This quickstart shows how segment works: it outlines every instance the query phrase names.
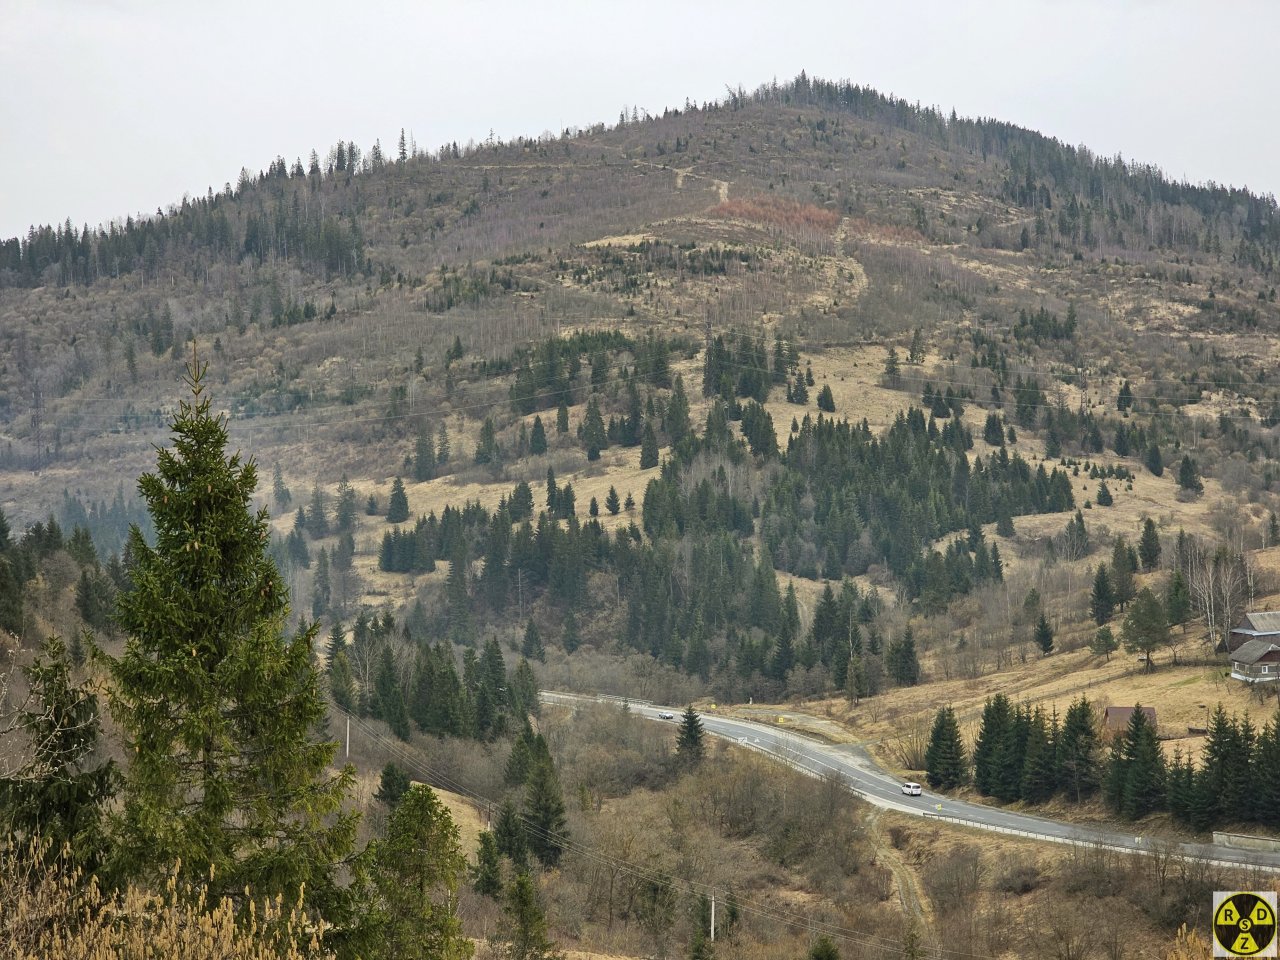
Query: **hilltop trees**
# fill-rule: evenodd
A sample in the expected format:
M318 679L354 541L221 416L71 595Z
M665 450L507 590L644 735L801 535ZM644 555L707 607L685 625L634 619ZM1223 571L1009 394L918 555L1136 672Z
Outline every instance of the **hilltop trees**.
M172 421L173 445L158 453L156 472L142 475L138 486L156 526L156 545L150 547L135 525L129 539L132 587L117 600L117 619L128 640L120 657L108 662L113 683L109 702L130 758L117 825L116 867L125 875L140 875L179 860L195 875L210 875L211 892L304 895L310 904L336 906L335 864L349 853L354 837L354 818L338 812L352 774L326 774L337 745L314 739L324 711L313 659L315 624L286 636L287 590L267 552L267 511L249 512L257 480L255 465L227 452L226 421L213 415L205 391L205 365L193 358L186 370L192 399L183 401Z

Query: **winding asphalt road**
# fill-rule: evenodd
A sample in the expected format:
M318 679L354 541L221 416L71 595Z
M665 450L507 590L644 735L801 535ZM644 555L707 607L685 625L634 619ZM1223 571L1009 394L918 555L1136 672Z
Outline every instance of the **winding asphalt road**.
M767 725L701 713L704 731L767 755L815 778L838 775L863 799L876 806L926 818L942 820L975 829L1035 837L1046 841L1099 847L1128 852L1150 852L1157 849L1230 867L1247 867L1280 873L1280 853L1244 850L1219 844L1187 843L1170 844L1134 833L1122 833L1113 829L1075 825L1023 813L957 800L925 790L921 797L908 797L901 792L901 781L881 768L861 746L849 744L833 745ZM626 703L634 714L657 721L660 713L672 713L676 719L664 721L677 723L684 708L668 707L610 697L597 697L544 691L541 695L546 702L574 705L587 702Z

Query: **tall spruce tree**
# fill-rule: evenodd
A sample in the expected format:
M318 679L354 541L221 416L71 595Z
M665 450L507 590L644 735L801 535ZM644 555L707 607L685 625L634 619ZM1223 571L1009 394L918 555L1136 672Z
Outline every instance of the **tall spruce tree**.
M530 453L534 455L542 455L547 452L548 446L545 429L540 415L534 418L533 424L530 435Z
M641 445L640 464L640 469L649 469L657 466L659 461L659 449L656 435L653 429L652 422L647 420L645 423Z
M1094 578L1090 601L1090 610L1096 624L1102 626L1110 622L1114 614L1115 600L1110 578L1105 564L1099 564Z
M1114 743L1109 761L1104 784L1105 799L1112 809L1128 819L1136 820L1160 808L1164 804L1166 771L1164 759L1154 726L1141 708L1136 706L1126 730Z
M1185 624L1190 619L1192 611L1192 600L1186 580L1181 569L1176 569L1170 580L1164 599L1166 619L1170 626L1179 626L1185 630Z
M502 894L501 857L493 833L486 830L479 833L475 865L471 872L473 889L479 894L495 899Z
M705 752L704 733L700 718L690 703L682 715L679 735L677 741L677 759L686 766L693 767L701 763Z
M388 508L386 518L388 523L403 523L409 519L410 513L406 492L402 481L398 476L394 478L388 501Z
M529 849L545 867L553 867L557 865L563 852L567 834L566 812L559 781L549 755L534 762L526 784L524 811Z
M467 872L467 862L461 851L458 830L448 810L430 787L418 784L408 790L390 816L385 837L371 844L373 902L364 906L359 931L360 952L410 960L467 960L474 955L474 944L465 936L457 910L457 892Z
M1042 803L1050 799L1058 787L1059 775L1058 757L1057 753L1059 730L1056 713L1051 722L1045 715L1041 707L1036 707L1031 716L1025 753L1020 791L1021 799L1029 803Z
M533 879L526 873L522 872L517 874L507 889L499 935L504 944L503 956L508 960L560 960L562 956L547 936L547 923Z
M528 862L529 844L525 825L512 800L506 799L500 807L494 826L494 835L495 843L500 854L508 858L519 869L525 868Z
M912 630L908 627L901 636L891 641L886 654L886 667L892 680L900 686L914 686L920 682L921 672Z
M1043 655L1049 655L1054 650L1054 633L1048 621L1045 613L1041 611L1034 630L1033 638Z
M1099 780L1099 740L1092 704L1083 696L1069 706L1058 742L1058 757L1062 787L1078 803L1097 789Z
M108 661L112 679L110 706L125 745L128 762L123 801L116 823L115 866L120 876L153 875L180 860L193 875L208 876L211 896L301 896L337 921L342 905L334 874L354 843L356 817L340 811L354 775L327 772L338 744L315 739L325 713L313 655L315 623L287 636L288 591L268 553L268 511L250 512L258 477L255 464L227 451L226 420L213 414L204 386L206 365L193 355L185 377L192 394L172 419L173 445L158 452L156 472L142 475L138 486L155 525L155 547L149 545L135 524L129 534L132 587L117 600L117 620L127 638L121 657Z
M1158 532L1152 518L1148 517L1143 520L1142 532L1139 540L1138 553L1144 570L1150 571L1155 569L1159 563L1161 555L1161 544Z
M935 789L953 789L968 782L968 762L954 710L950 706L937 710L925 756L927 782Z
M1004 741L1012 735L1012 707L1008 698L1003 694L998 694L986 701L973 754L975 787L983 795L994 795L997 774L996 765L1001 754Z
M1111 581L1113 595L1116 605L1123 609L1134 599L1136 591L1134 555L1123 537L1117 537L1114 543L1109 573Z

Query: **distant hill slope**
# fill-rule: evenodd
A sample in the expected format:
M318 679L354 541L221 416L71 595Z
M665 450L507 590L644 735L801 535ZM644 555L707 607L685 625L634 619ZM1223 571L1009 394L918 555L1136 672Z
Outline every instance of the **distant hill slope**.
M906 342L917 327L939 357L956 359L953 381L995 340L1014 369L1049 379L1067 370L1109 396L1128 377L1142 398L1182 405L1217 391L1226 407L1264 416L1277 403L1269 337L1277 321L1273 274L1280 231L1274 200L1223 187L1173 183L1155 168L1104 158L1000 121L949 117L858 87L800 77L791 84L732 94L723 102L540 139L476 144L402 158L340 142L325 158L276 159L266 172L146 219L95 230L43 227L0 248L0 466L14 472L53 468L55 486L13 480L0 492L26 518L48 509L62 484L108 498L143 459L173 401L173 383L192 336L202 343L247 445L260 454L324 438L331 456L307 467L330 482L381 440L378 473L397 472L396 441L412 437L419 417L453 415L465 436L478 429L481 410L500 411L506 384L491 377L517 349L558 331L605 327L693 336L736 329L770 339L779 333L808 349L834 344ZM1050 320L1070 312L1077 323L1071 335L1055 334ZM456 341L463 357L445 373L443 356ZM90 458L102 475L80 469Z

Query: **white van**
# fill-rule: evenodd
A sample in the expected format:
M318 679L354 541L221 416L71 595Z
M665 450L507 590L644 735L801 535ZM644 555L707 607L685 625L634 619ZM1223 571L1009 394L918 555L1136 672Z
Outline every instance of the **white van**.
M910 796L922 796L921 784L914 782L904 782L902 785L902 794Z

